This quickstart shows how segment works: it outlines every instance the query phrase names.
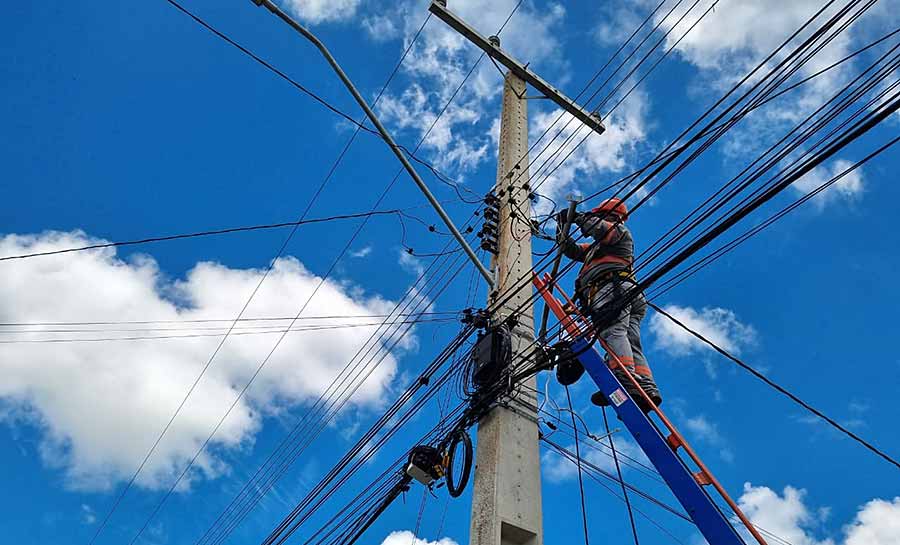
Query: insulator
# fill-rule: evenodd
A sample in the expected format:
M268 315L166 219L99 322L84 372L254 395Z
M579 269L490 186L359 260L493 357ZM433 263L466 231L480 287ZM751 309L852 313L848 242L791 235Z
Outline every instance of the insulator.
M498 253L498 249L497 245L491 242L492 241L482 240L480 247L496 255Z

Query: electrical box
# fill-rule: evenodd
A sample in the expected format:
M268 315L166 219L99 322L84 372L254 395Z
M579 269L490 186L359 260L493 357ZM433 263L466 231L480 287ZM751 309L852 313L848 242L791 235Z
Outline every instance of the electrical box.
M421 445L414 448L410 454L408 463L405 469L405 473L422 484L427 486L442 476L442 461L440 452L436 448L426 445Z
M479 337L474 348L472 357L474 366L472 377L476 388L492 384L498 381L509 364L511 359L511 338L509 330L504 326L489 329Z

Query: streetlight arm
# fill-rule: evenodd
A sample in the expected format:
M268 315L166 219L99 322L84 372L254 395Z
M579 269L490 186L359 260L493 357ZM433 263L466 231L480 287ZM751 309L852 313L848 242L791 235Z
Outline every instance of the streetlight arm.
M416 184L443 221L454 237L487 282L489 286L493 288L493 277L481 262L473 250L409 161L352 82L325 45L310 31L293 19L270 0L250 0L255 4L266 8L285 22L316 46L351 93L356 101L360 106Z

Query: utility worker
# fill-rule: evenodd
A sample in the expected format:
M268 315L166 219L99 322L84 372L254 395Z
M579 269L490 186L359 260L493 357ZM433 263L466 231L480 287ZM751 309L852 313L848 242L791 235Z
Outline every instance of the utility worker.
M576 280L576 295L599 330L597 334L628 370L657 407L662 400L643 352L641 340L641 323L646 314L647 303L642 292L632 297L630 290L634 283L632 272L634 245L632 235L625 223L628 217L626 205L621 200L612 198L585 214L577 214L573 221L590 243L577 243L560 229L560 242L564 254L571 259L584 263ZM613 371L626 390L645 412L650 409L620 368ZM602 392L596 392L591 401L600 406L608 404ZM561 225L565 225L563 211L559 219ZM615 312L625 302L620 311Z

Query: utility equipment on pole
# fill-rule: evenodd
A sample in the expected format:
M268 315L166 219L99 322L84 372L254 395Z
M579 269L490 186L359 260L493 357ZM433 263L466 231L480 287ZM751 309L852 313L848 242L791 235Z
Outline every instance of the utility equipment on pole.
M510 328L512 349L511 366L526 366L532 363L523 356L533 351L535 331L530 277L532 273L532 234L529 167L528 162L528 126L526 88L527 83L599 134L605 130L598 116L588 113L501 49L499 37L485 38L448 10L444 1L434 0L429 10L509 70L504 79L496 185L493 192L499 212L496 251L492 261L495 278L488 305L494 323L505 323ZM539 433L536 411L523 408L537 406L534 390L536 381L533 376L513 386L512 400L518 401L515 409L498 405L478 422L477 443L470 536L470 545L543 545L540 469Z

